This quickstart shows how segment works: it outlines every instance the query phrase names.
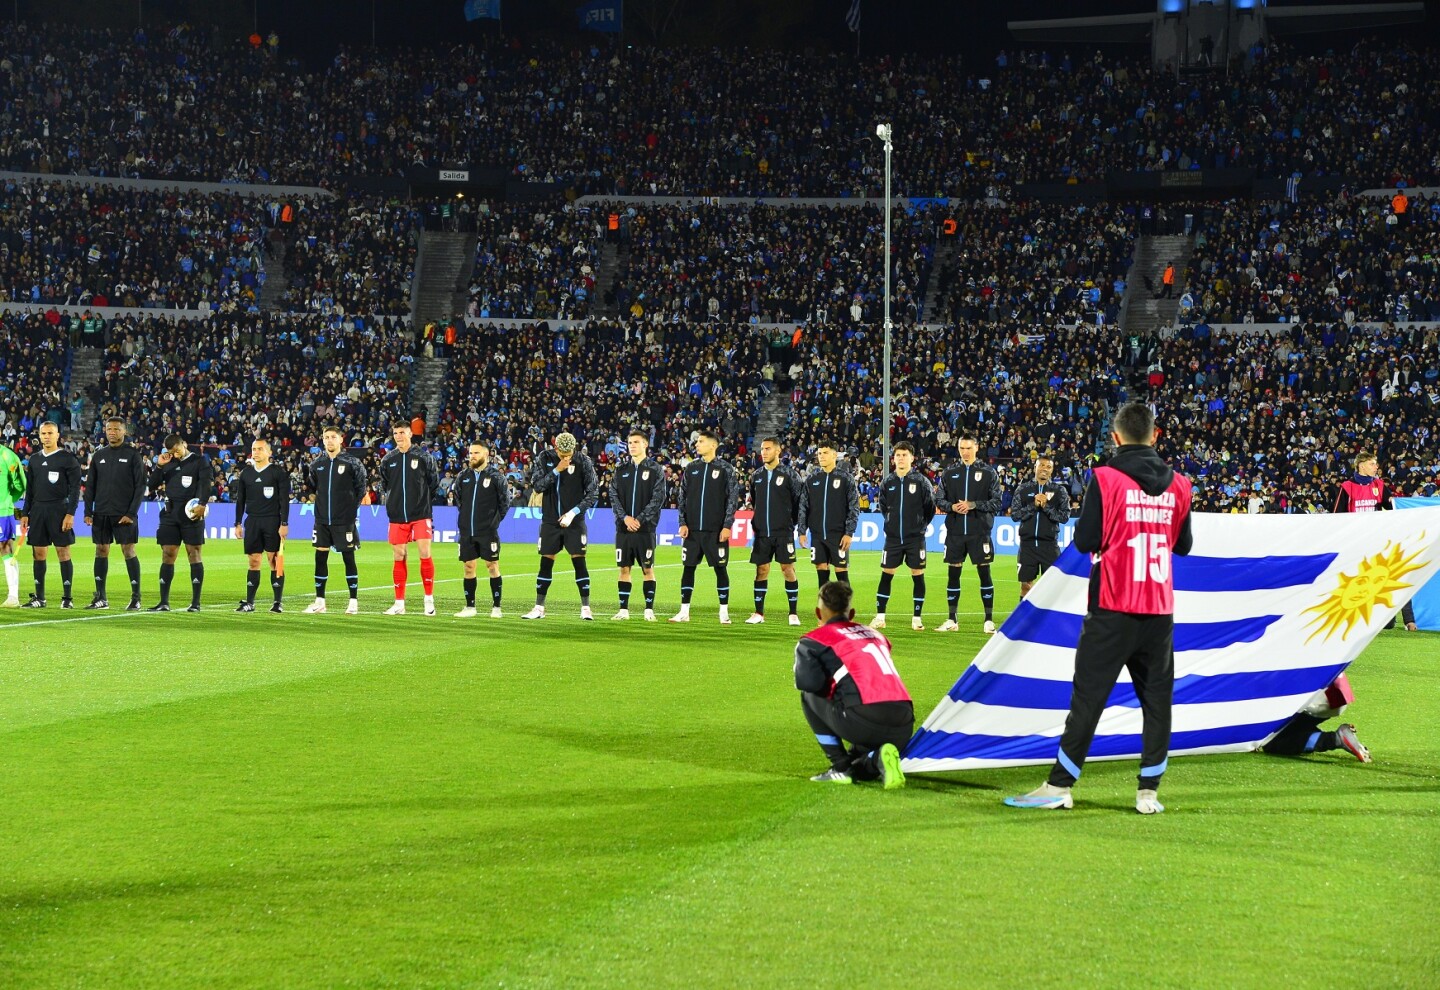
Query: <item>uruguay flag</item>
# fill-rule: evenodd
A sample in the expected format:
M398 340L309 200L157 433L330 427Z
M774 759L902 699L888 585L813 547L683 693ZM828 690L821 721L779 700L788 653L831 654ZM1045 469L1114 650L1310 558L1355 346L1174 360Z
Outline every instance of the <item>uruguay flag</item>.
M1173 558L1175 597L1175 683L1171 755L1253 751L1260 746L1355 659L1409 598L1440 568L1440 507L1397 512L1333 515L1193 515L1193 555ZM1068 710L1075 649L1087 603L1090 558L1068 546L1053 569L1047 572L929 716L904 751L905 772L1049 764L1054 760ZM1100 721L1088 760L1139 759L1142 714L1127 672L1123 673Z

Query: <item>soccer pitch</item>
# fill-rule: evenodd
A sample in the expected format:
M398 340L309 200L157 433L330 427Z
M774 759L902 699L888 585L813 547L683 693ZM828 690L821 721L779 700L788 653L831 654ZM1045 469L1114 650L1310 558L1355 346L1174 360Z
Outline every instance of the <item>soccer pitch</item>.
M1015 812L999 801L1044 779L1041 768L911 777L902 792L809 783L824 766L790 681L793 642L778 568L771 571L767 625L748 627L752 566L731 566L733 626L717 625L712 572L701 569L689 626L641 623L638 568L632 622L614 624L615 572L608 546L591 554L596 623L581 623L568 561L558 561L547 620L521 622L534 597L534 546L506 546L505 619L489 620L487 578L480 568L480 619L452 620L463 599L453 546L437 547L439 617L419 615L418 567L411 559L411 615L388 618L389 548L367 545L361 556L362 615L346 617L340 559L332 558L329 615L300 615L312 592L309 546L290 549L286 612L246 614L232 612L245 587L238 543L208 543L204 614L61 612L52 554L49 610L0 613L0 987L196 988L1210 986L1435 986L1440 978L1433 906L1440 901L1440 701L1433 686L1437 636L1386 631L1350 670L1359 700L1346 714L1376 758L1365 766L1342 752L1291 760L1253 754L1179 759L1165 779L1163 816L1133 814L1134 763L1091 763L1072 812ZM893 652L923 718L983 643L975 576L967 567L960 634L912 633L906 608L891 609ZM663 621L678 606L678 552L661 551L658 611ZM860 553L854 572L860 617L872 615L879 556ZM1012 558L997 561L997 619L1018 599ZM944 620L944 567L930 568L926 625ZM76 603L90 599L90 548L77 546ZM145 604L156 601L157 549L143 545ZM801 613L813 628L814 569L801 563ZM127 597L118 555L111 565L111 603ZM174 604L186 605L187 568L181 556ZM900 574L895 601L909 600L909 577Z

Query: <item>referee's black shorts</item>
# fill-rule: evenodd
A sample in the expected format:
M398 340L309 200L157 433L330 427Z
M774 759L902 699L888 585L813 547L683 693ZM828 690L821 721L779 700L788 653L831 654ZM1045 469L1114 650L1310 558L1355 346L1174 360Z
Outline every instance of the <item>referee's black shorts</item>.
M278 517L249 517L244 520L244 553L249 554L258 554L263 552L274 553L279 551L281 540L279 532L280 522Z
M97 545L109 545L116 542L124 546L139 543L139 524L132 518L131 522L122 524L118 521L123 517L116 515L97 515L92 517L91 535L93 543Z
M328 550L353 551L359 549L358 529L355 521L325 523L317 521L314 525L312 536L312 546L318 549Z
M205 543L204 520L191 520L182 513L174 515L167 512L161 515L156 534L157 543L163 547L184 545L189 546L199 546Z
M713 568L727 566L729 559L729 547L727 541L721 541L718 531L692 531L682 544L682 567L696 567L703 561Z
M1023 540L1018 551L1018 580L1025 583L1032 583L1055 563L1058 558L1060 550L1056 542L1045 542L1037 543Z
M571 556L581 556L585 554L588 541L587 523L582 516L577 515L569 527L563 527L555 523L541 523L538 542L538 553L543 556L551 556L558 555L562 549Z
M652 530L642 529L636 533L623 529L623 523L616 536L616 565L622 568L639 566L645 569L653 568L656 542L656 533Z
M994 561L994 548L990 533L967 535L947 528L945 563L953 565L969 562L978 565L988 565Z
M749 563L757 565L767 564L773 561L782 565L794 564L796 559L794 537L765 537L755 536Z
M487 562L499 561L500 551L499 535L497 530L482 530L468 536L462 534L459 538L459 561L470 562L478 559Z
M42 547L54 546L63 548L73 545L76 541L73 524L69 530L61 528L66 514L64 503L39 503L32 508L27 510L29 519L29 528L27 541L31 546Z

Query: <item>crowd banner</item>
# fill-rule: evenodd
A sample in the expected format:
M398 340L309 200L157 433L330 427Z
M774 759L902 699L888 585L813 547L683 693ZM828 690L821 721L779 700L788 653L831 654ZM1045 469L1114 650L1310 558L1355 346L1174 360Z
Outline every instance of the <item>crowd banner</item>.
M1192 555L1173 558L1175 678L1171 756L1254 751L1290 720L1313 694L1333 682L1440 567L1440 506L1405 511L1358 514L1270 515L1194 514ZM904 751L905 771L939 771L1050 764L1055 758L1069 708L1075 651L1087 606L1091 558L1070 547L1040 580L936 706ZM1123 673L1102 715L1088 758L1095 760L1139 759L1142 713L1128 674ZM1147 557L1137 557L1136 566L1149 566Z
M542 509L520 507L511 509L500 527L500 541L505 544L535 544L538 540ZM389 522L382 505L360 506L356 523L361 542L386 542ZM233 503L211 503L204 523L207 540L233 539L235 522ZM884 543L882 516L874 513L861 513L852 547L853 551L880 550ZM616 535L614 515L608 507L597 507L586 512L589 544L614 544ZM310 541L314 526L314 506L309 502L291 505L288 539ZM997 517L991 532L996 555L1016 555L1019 539L1016 523L1005 517ZM436 506L433 517L436 543L458 542L458 510L451 506ZM663 510L657 530L658 546L680 546L678 510ZM751 511L737 512L730 543L736 548L747 546L752 542ZM138 520L142 539L155 537L161 502L144 502ZM937 516L926 532L927 548L934 552L944 551L944 516ZM1074 522L1065 524L1059 537L1062 548L1070 543ZM89 538L89 529L78 516L75 522L77 536Z

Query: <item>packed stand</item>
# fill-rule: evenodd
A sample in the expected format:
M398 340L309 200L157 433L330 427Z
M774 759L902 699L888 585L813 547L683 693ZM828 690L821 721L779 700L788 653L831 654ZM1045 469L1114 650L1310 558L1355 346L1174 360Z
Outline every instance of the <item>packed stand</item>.
M1269 323L1308 320L1331 322L1440 321L1440 198L1403 194L1395 200L1348 195L1318 200L1253 203L1236 200L1201 212L1179 315L1184 322Z
M410 293L423 210L420 205L372 197L359 197L351 199L300 199L295 205L294 225L286 225L283 234L286 245L284 263L289 281L281 302L286 311L319 313L325 315L404 316L410 313Z
M311 72L268 44L259 48L182 26L167 33L9 24L0 33L0 99L8 109L0 137L0 164L19 170L313 184L351 173L396 175L411 165L506 165L517 178L561 182L582 192L765 196L877 196L883 175L875 123L894 124L896 190L905 195L987 196L1024 181L1100 181L1107 172L1250 166L1262 177L1348 173L1366 185L1431 184L1440 176L1432 134L1440 120L1440 56L1394 39L1364 40L1348 50L1311 58L1278 44L1250 51L1231 70L1181 79L1138 58L1051 56L1041 52L1001 52L992 64L973 71L949 57L880 58L620 47L604 41L501 40L477 46L374 52L342 49L324 69Z
M39 446L35 431L42 422L51 421L66 429L70 424L69 398L64 394L65 378L69 360L69 327L62 326L57 314L0 312L0 441L12 447L23 456Z
M476 257L468 288L467 314L473 317L535 319L584 319L592 314L598 264L607 215L602 209L569 205L557 209L533 204L488 205L472 217L477 239Z

